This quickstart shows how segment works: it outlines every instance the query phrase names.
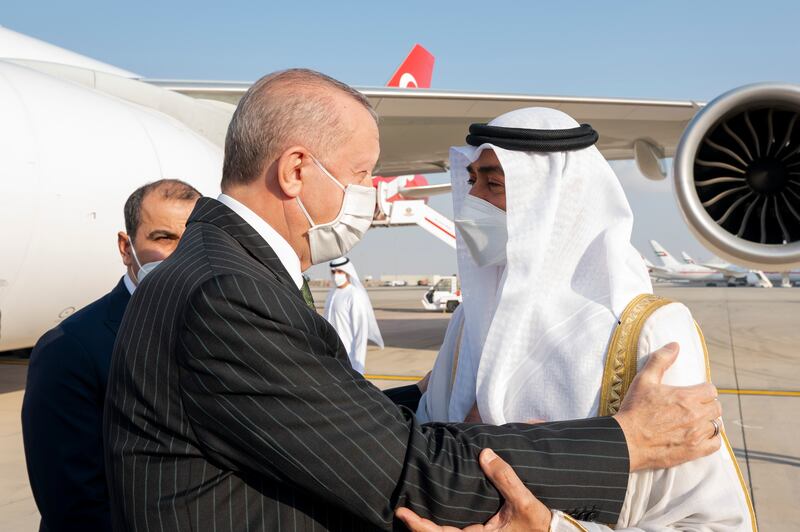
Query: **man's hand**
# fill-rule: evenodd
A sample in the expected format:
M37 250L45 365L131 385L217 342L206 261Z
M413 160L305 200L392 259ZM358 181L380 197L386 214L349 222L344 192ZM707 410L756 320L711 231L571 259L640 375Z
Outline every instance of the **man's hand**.
M467 414L464 420L465 423L482 423L482 421L478 407L477 402L475 402L470 410Z
M550 511L528 490L510 466L490 449L485 449L480 453L479 461L484 473L506 501L498 512L484 524L471 525L461 530L465 532L545 532L549 530L552 516ZM437 525L431 521L420 517L407 508L401 508L396 511L396 516L403 521L412 532L457 532L457 528Z
M629 450L631 471L647 469L664 469L711 454L720 448L721 437L713 437L714 427L711 421L721 417L721 407L717 399L717 390L711 383L705 383L687 387L676 387L660 384L664 374L676 359L679 351L678 343L670 343L653 353L645 366L634 379L615 418L624 432Z
M422 394L426 393L427 388L432 371L429 371L421 380L416 383L416 384Z

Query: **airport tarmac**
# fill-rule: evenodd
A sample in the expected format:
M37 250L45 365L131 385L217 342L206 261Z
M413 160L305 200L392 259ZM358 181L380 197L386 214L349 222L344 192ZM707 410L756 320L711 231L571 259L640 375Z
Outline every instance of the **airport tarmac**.
M687 303L702 327L708 342L714 381L720 390L726 429L754 502L760 531L800 530L800 417L800 305L800 289L714 288L656 287L656 293ZM370 346L366 365L367 373L380 389L406 384L424 375L432 365L449 319L449 314L423 312L420 302L424 288L371 288L370 294L386 345L383 351ZM21 360L2 360L0 364L0 531L32 531L38 529L38 513L27 482L20 426L20 411L27 367ZM315 290L314 295L319 307L324 303L326 290Z

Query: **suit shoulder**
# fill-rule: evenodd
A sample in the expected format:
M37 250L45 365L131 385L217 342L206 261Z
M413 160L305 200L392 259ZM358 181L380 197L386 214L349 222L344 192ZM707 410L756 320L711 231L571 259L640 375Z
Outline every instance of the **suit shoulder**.
M202 295L215 299L220 298L229 301L234 301L240 297L250 299L258 295L265 299L270 299L287 290L275 273L252 256L235 237L223 229L213 224L201 221L191 223L184 234L179 248L173 256L180 253L180 257L175 260L169 259L165 264L198 272L190 281L183 276L182 281L189 285L188 300L195 300ZM162 279L165 272L156 270L154 277L160 273ZM246 292L241 296L237 296L242 291ZM287 292L285 297L292 297Z
M190 300L200 297L222 298L228 301L249 300L255 295L267 293L271 295L270 300L275 300L276 290L282 288L279 282L267 275L259 274L227 268L214 269L202 282L196 284L190 296Z
M60 356L67 353L78 351L86 351L81 344L69 330L62 323L44 333L37 341L31 353L31 365L43 358L48 358L52 356Z
M253 257L231 234L212 224L202 223L201 226L203 245L208 263L213 277L222 276L242 277L261 282L273 283L277 280L274 274Z
M33 397L43 393L42 398L49 397L51 401L53 397L60 390L66 388L77 388L79 384L92 382L96 372L95 363L90 352L75 334L70 334L61 324L46 332L36 343L31 353L27 374L26 397Z
M327 321L315 311L310 310L298 291L267 275L254 275L238 272L217 272L198 285L189 298L188 312L197 316L206 315L212 308L214 316L224 316L235 321L241 318L241 313L254 315L273 323L300 329L311 327L318 331L328 325Z
M107 294L90 303L62 321L58 326L66 330L71 333L85 329L92 329L96 327L98 322L103 320L107 313L109 308L111 293Z
M108 293L79 310L48 331L37 341L32 357L36 352L57 353L82 351L88 354L98 342L113 344L113 334L105 327L104 322L110 311L112 294Z

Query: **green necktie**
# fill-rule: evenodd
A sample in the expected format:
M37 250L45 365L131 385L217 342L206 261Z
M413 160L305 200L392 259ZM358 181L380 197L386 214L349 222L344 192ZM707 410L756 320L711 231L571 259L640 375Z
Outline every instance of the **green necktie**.
M307 280L304 275L303 280L303 284L301 290L302 295L305 302L310 308L315 310L315 305L313 297Z

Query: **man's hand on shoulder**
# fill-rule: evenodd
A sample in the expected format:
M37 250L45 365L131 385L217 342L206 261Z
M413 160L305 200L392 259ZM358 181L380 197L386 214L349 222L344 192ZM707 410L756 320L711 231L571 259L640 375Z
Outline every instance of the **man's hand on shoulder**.
M413 532L456 532L460 530L467 532L545 532L549 530L552 517L550 510L535 497L522 482L513 470L511 466L489 449L485 449L480 454L479 461L483 471L505 500L499 512L483 524L471 525L463 529L446 526L440 526L427 519L422 518L407 508L401 508L396 511L396 515Z
M677 358L679 350L678 344L670 343L653 353L645 366L634 379L615 418L624 432L629 450L631 471L647 469L665 469L711 454L720 448L721 438L715 434L715 427L711 420L717 420L722 414L715 387L710 382L686 387L676 387L662 384L661 380L667 370Z

